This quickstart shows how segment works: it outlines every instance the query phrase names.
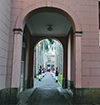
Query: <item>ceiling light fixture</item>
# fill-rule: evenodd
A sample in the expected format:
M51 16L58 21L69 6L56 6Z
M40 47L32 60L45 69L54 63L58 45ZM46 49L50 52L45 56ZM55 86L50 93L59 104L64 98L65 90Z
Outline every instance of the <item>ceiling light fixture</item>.
M47 29L48 31L52 31L53 29L50 24L49 27Z

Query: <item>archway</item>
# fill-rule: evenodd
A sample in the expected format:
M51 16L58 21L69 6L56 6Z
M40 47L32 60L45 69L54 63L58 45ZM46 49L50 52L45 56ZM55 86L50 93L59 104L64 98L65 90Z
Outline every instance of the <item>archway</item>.
M53 87L59 86L59 88L62 84L62 80L63 64L63 47L60 41L56 39L46 39L42 38L44 39L39 40L34 49L34 69L33 67L34 74L33 72L34 76L34 86L37 87L45 88L46 87L50 88L50 86ZM54 81L56 81L55 73L56 69L57 66L59 74L58 77L58 86L56 82L55 84ZM39 73L38 75L40 66L40 64L42 68L40 69L43 71L41 77L40 75L40 80L41 82L39 82ZM46 82L44 82L42 81L46 81L46 79L50 81ZM42 84L40 83L42 82ZM53 82L50 82L51 81Z
M67 72L68 66L67 62L68 54L67 56L68 50L68 40L72 40L70 39L68 39L69 34L71 36L73 35L72 31L73 29L71 24L67 18L66 18L65 14L61 10L54 8L49 8L45 7L43 8L37 9L32 12L33 16L31 16L31 17L27 22L25 27L25 31L29 31L30 37L28 36L26 36L30 38L30 43L27 44L27 45L29 44L30 48L28 49L30 49L29 53L30 59L29 57L30 61L30 62L27 66L28 72L27 70L28 74L27 80L26 84L27 82L27 87L30 87L34 85L29 83L32 83L33 79L33 72L31 70L33 69L32 65L33 61L31 58L33 57L33 54L32 54L34 46L35 46L35 42L40 38L45 37L49 37L49 38L51 37L59 39L62 43L64 47L64 54L63 54L65 59L64 59L63 63L64 61L63 72L63 87L69 87L67 86L68 84L68 76ZM52 24L52 28L54 28L52 32L48 30L49 23L50 24ZM52 16L54 18L49 18ZM62 15L63 13L64 15L64 16ZM60 11L59 13L57 12ZM73 22L72 20L71 22Z
M74 75L75 75L75 82L74 86L77 87L81 87L81 79L79 81L78 78L81 78L81 71L80 72L81 68L81 44L78 43L81 43L81 37L82 33L81 30L81 26L79 22L77 17L76 16L73 12L67 8L65 8L64 7L61 11L62 5L60 9L52 7L47 7L41 8L34 10L27 15L24 15L28 12L25 12L25 11L21 13L21 14L18 18L17 22L16 22L14 31L15 33L15 38L14 53L14 57L13 62L17 61L16 60L16 58L18 62L14 64L13 65L13 69L14 71L12 76L13 78L16 71L17 70L21 71L20 70L20 61L21 55L22 37L19 32L22 32L23 27L24 29L24 24L26 24L27 20L33 16L35 16L44 12L50 12L48 13L52 12L56 14L58 14L68 21L70 24L71 26L68 31L67 29L67 33L66 35L62 37L60 36L61 34L59 36L55 36L55 33L52 37L57 38L61 41L63 42L64 46L64 54L63 54L65 58L63 62L64 62L64 65L63 70L64 68L63 75L64 73L63 78L64 76L63 80L63 84L64 86L62 87L68 87L67 84L68 80L67 82L67 70L68 66L67 61L68 45L67 47L68 40L71 40L71 38L68 39L68 36L71 35L75 36L74 40L75 44L75 52L74 56L75 58L75 62L73 62L78 64L75 67L75 71L77 67L78 68ZM33 72L32 74L31 69L33 69L32 65L33 63L33 59L30 59L31 58L33 57L33 50L35 43L35 41L39 38L45 37L43 35L42 37L43 33L42 35L38 36L31 36L32 34L28 28L28 22L26 28L27 28L30 34L30 38L29 39L31 43L33 39L35 39L33 43L31 44L30 42L30 46L29 50L30 48L29 54L30 63L28 64L29 72L28 78L26 83L28 87L29 88L33 86L33 85L31 84L33 80L32 76L33 78ZM18 82L17 81L15 84L15 81L16 79L18 81L19 77L19 73L13 81L12 79L12 86L19 86ZM23 19L23 25L19 24L20 20L22 22ZM21 53L16 54L16 50L20 52ZM49 36L47 37L51 37L50 34L48 34ZM67 11L63 11L63 9L66 10ZM17 43L18 45L16 49L16 47ZM73 20L72 18L71 16L73 16ZM19 39L20 41L16 40ZM23 16L21 15L24 14ZM22 17L25 16L27 17ZM67 10L65 9L67 9L69 10ZM66 12L68 11L68 13ZM78 50L78 54L77 52ZM77 73L78 71L78 75ZM69 15L70 14L72 15ZM18 34L20 35L17 35Z
M37 36L30 36L30 41L29 42L31 43L27 43L27 49L26 53L27 51L26 59L27 57L26 64L26 68L27 66L26 70L27 68L26 73L26 82L24 83L27 83L27 88L29 88L33 86L32 82L33 83L32 81L34 81L34 77L33 74L34 76L33 71L34 66L33 63L34 65L34 61L33 58L34 60L35 47L37 43L41 40L45 39L46 38L50 39L54 39L58 41L60 44L61 42L61 44L63 47L63 63L64 61L63 66L63 74L62 72L64 79L65 80L61 82L63 82L62 87L67 87L67 66L66 65L67 59L64 58L67 57L66 47L67 47L66 37L51 37ZM27 27L24 28L27 30ZM29 38L29 33L28 36ZM30 46L30 51L29 49Z
M36 10L37 9L46 7L59 9L59 11L58 12L66 17L67 16L69 17L67 17L69 21L70 21L73 26L74 32L76 31L77 32L81 32L82 30L81 24L76 14L69 8L65 5L55 1L42 1L44 2L39 3L41 2L35 2L27 7L27 8L23 10L17 18L15 22L14 28L16 29L20 29L19 28L23 30L27 20L32 16L33 9L34 10Z

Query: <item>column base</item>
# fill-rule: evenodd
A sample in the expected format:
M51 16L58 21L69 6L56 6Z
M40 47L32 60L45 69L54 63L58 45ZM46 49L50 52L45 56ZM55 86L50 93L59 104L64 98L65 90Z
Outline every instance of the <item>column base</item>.
M67 79L63 78L62 81L62 86L63 88L67 88L68 87L67 84Z
M26 80L25 81L25 89L30 88L32 88L34 85L33 81L34 83L34 79L28 79Z
M0 104L3 105L16 105L19 101L19 88L6 88L1 90L0 91Z
M73 96L75 104L100 104L100 88L74 88L74 92L73 90L74 96Z
M67 83L68 81L68 89L73 89L74 87L74 81L69 81L68 79Z

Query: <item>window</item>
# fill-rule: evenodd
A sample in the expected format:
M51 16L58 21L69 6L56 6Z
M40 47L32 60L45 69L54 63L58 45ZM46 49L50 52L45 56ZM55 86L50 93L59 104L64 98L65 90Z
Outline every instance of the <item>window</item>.
M47 61L50 62L51 62L51 58L47 58Z

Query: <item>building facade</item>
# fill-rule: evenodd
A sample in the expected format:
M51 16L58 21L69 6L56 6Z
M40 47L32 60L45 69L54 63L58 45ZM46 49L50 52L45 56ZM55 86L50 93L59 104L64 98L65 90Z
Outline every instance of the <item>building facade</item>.
M45 57L45 66L48 71L50 71L54 66L55 68L55 55L50 54L46 54Z
M62 87L69 88L73 83L73 96L75 104L85 104L96 103L100 104L100 63L99 40L99 0L37 0L0 0L0 102L2 105L11 104L15 104L19 103L20 89L21 86L23 91L24 89L34 87L33 80L34 82L34 70L33 72L34 64L34 50L37 43L41 40L47 38L51 38L61 42L63 49L63 73L62 73L64 80L62 79L63 82ZM26 57L22 60L23 53L23 49ZM53 30L47 30L51 24ZM24 72L21 73L23 67L24 67ZM24 41L24 49L22 44ZM22 73L23 75L21 78ZM23 82L22 84L21 79Z

